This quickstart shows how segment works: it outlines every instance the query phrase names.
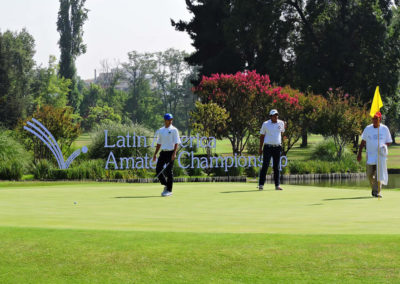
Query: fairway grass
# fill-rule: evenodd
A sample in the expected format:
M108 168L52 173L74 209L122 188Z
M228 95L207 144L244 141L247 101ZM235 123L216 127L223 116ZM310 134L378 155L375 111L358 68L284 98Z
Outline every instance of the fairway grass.
M258 191L253 183L175 183L174 196L166 198L159 197L162 189L159 184L148 184L52 182L1 182L0 187L0 283L247 283L395 283L400 281L400 191L384 191L382 200L370 198L370 192L366 189L343 189L285 185L284 191L274 191L272 185L267 185L265 191Z
M395 283L400 281L399 269L400 265L400 237L391 235L321 235L239 234L175 233L112 231L97 231L0 228L0 283L7 283L295 283Z
M53 228L115 230L218 233L273 233L296 234L400 234L400 191L383 191L384 198L380 200L372 198L369 191L364 189L344 189L286 185L284 191L274 191L272 185L266 185L265 191L257 191L255 183L175 183L174 196L167 198L160 197L162 187L158 184L94 183L61 183L54 185L46 182L44 187L34 183L0 184L0 226Z

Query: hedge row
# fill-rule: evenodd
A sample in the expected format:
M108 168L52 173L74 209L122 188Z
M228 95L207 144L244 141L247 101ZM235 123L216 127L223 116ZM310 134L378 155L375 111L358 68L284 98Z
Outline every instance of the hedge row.
M99 179L123 179L146 178L154 177L156 171L147 169L133 170L107 170L104 168L105 164L104 160L95 160L83 161L79 164L65 170L61 170L56 168L46 160L40 160L33 169L34 179L69 179L73 180L90 179L94 180ZM331 162L323 161L289 161L287 167L283 169L282 174L305 174L314 173L318 174L329 173L334 173L361 172L365 170L365 166L351 160ZM174 170L174 176L239 176L258 177L259 172L259 168L254 167L240 168L229 168L226 173L222 167L209 169L193 168L183 169L175 163ZM271 166L268 171L269 175L272 171Z

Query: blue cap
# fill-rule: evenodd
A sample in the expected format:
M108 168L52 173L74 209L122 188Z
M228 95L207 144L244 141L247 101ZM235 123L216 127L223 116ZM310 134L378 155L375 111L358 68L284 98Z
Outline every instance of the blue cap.
M164 116L164 120L169 120L173 119L173 115L169 113L166 113Z

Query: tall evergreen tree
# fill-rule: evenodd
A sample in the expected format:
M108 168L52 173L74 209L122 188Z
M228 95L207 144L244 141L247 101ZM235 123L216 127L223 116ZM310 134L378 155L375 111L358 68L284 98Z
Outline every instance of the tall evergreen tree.
M191 65L196 66L200 66L199 75L200 80L203 75L209 76L214 73L234 73L244 68L245 64L239 53L237 48L229 43L226 38L224 22L230 15L230 0L200 0L196 1L190 0L186 0L187 8L194 16L190 22L181 21L177 22L171 20L172 25L178 30L187 32L193 41L192 45L196 48L195 52L187 58L187 62Z
M79 105L75 88L76 86L76 72L75 61L78 56L86 52L86 46L83 42L83 30L82 28L84 23L87 19L88 9L84 8L85 0L60 0L60 7L58 15L57 29L60 34L60 39L58 43L61 51L59 76L69 79L73 82L71 91L69 94L68 103L77 109Z
M339 88L366 103L370 100L376 85L380 85L383 94L393 96L397 88L400 72L400 24L396 17L398 0L330 0L260 0L256 1L236 0L186 0L188 10L194 15L189 22L171 22L177 30L188 32L197 51L187 58L188 64L201 66L199 77L213 73L233 73L247 69L270 75L272 81L281 85L289 84L304 91L325 94L330 87Z
M296 72L299 76L296 85L303 90L311 88L314 92L325 94L329 88L341 88L351 95L359 98L361 102L369 102L372 98L376 85L380 85L382 94L390 97L395 94L399 80L400 62L400 24L398 20L393 17L397 9L392 4L392 0L334 1L311 0L307 1L288 1L292 2L304 2L297 6L299 11L300 33L299 39L295 49L296 57Z

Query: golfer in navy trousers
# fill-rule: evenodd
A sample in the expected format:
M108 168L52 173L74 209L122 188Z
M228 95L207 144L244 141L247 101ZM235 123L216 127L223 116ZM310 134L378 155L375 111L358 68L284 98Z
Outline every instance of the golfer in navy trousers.
M270 116L270 120L263 122L260 132L260 144L259 153L263 155L263 163L262 168L259 175L259 184L258 186L259 190L263 190L263 188L266 178L267 171L272 157L273 161L273 165L275 188L277 190L283 190L280 186L280 175L279 168L280 158L282 150L282 134L285 130L285 123L281 120L278 119L278 112L276 109L272 109L269 114Z
M153 157L153 161L156 161L157 157L157 154L161 148L161 151L157 163L156 168L156 172L159 178L161 184L164 185L164 190L161 195L165 197L172 195L173 181L173 167L174 161L176 157L178 146L181 142L179 134L178 129L172 125L173 118L172 114L168 113L164 115L164 127L160 128L157 132L157 144L155 152ZM163 173L159 174L163 169L165 165L167 166Z

